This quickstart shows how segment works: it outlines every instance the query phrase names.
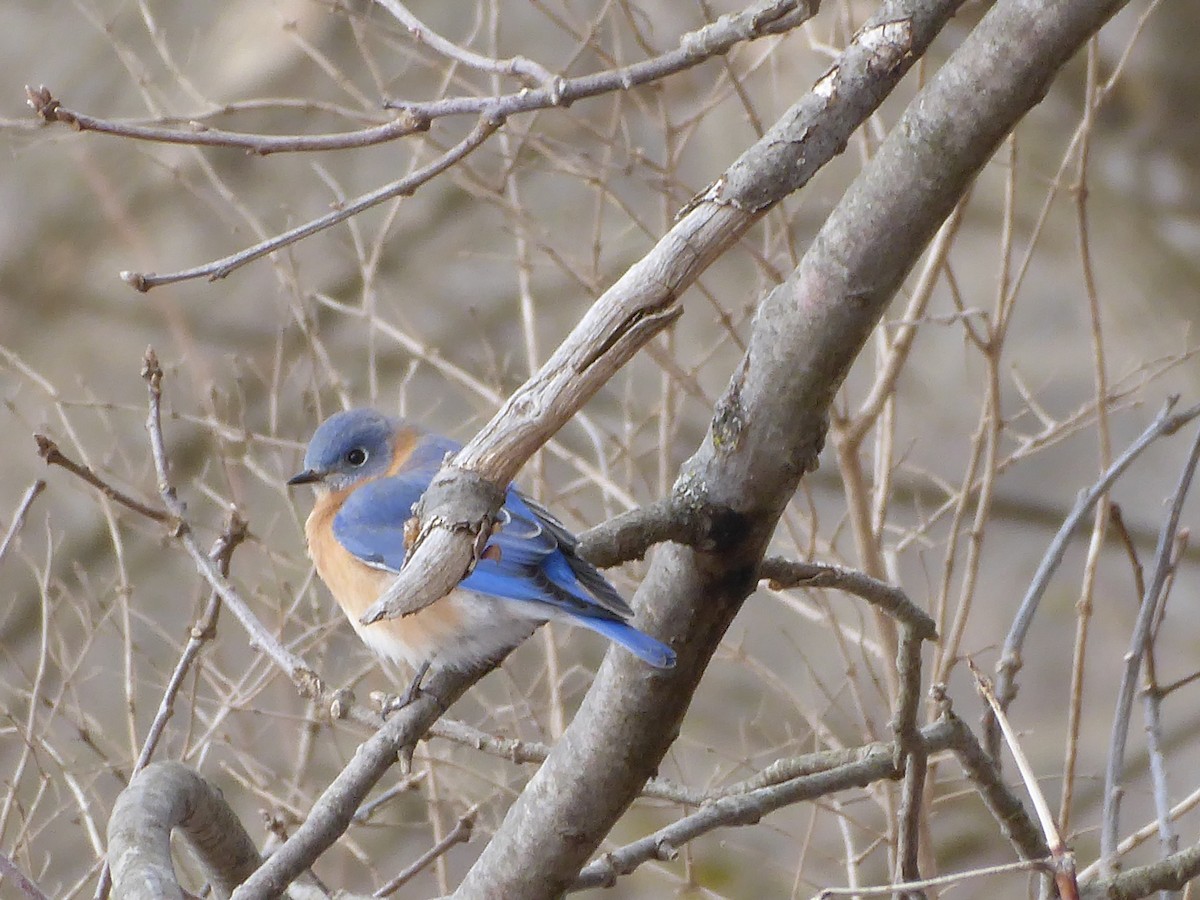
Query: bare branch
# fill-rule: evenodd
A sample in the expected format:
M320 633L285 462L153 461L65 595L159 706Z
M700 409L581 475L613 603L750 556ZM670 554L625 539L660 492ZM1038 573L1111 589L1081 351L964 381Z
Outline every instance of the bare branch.
M773 557L764 559L759 568L759 577L768 580L771 587L777 590L800 587L835 589L857 596L901 622L911 626L917 638L924 640L937 640L936 625L928 614L909 599L903 590L857 571L830 565L790 561Z
M676 50L629 66L573 78L544 78L540 89L523 88L518 92L492 97L458 97L426 102L390 101L384 106L405 112L402 118L357 131L320 135L262 135L223 131L194 122L184 129L150 126L131 121L103 119L61 106L48 87L26 87L27 103L44 122L65 124L81 131L93 131L127 138L155 142L240 149L262 156L277 153L327 151L367 147L426 131L434 119L460 115L474 115L487 120L503 120L516 114L566 106L576 101L645 85L695 66L727 52L737 44L792 30L816 14L819 3L800 0L761 0L740 13L724 15L715 22L682 36Z
M644 557L645 553L655 544L670 541L689 546L700 546L711 529L706 529L698 511L685 509L673 494L648 506L626 512L587 530L579 536L577 550L586 559L602 569Z
M307 697L319 697L324 689L319 678L302 659L289 651L263 626L246 602L224 577L218 564L201 550L185 517L185 506L178 496L170 478L169 465L162 428L161 409L163 373L153 349L148 347L145 355L142 375L147 384L149 400L149 411L146 424L161 496L173 522L173 536L178 539L192 560L197 570L233 613L249 634L253 643L269 655Z
M149 728L132 771L133 776L147 766L174 710L175 699L191 666L204 644L213 639L221 601L218 592L212 591L200 618L189 630L188 640L163 693L159 707ZM227 577L233 552L245 539L248 533L247 524L234 509L230 514L225 528L208 555L216 564L222 576ZM111 883L111 871L106 860L100 876L96 893L96 897L107 897Z
M922 891L927 888L952 887L967 881L1003 874L1044 870L1049 868L1048 861L1038 860L1025 860L1017 862L985 867L913 881L896 883L874 887L843 887L822 889L813 900L825 900L837 897L852 897L859 898L891 895L901 891Z
M1108 492L1113 484L1147 447L1160 437L1173 434L1184 425L1200 415L1200 404L1177 414L1170 414L1178 398L1171 397L1151 424L1105 472L1099 480L1081 494L1047 549L1016 614L1005 641L1002 653L996 667L995 691L1002 709L1006 710L1016 696L1015 677L1022 665L1021 651L1042 597L1053 574L1063 559L1070 539L1099 498ZM994 758L998 755L1000 733L993 717L989 712L985 718L986 745Z
M380 729L359 747L353 758L316 801L305 820L262 866L234 892L234 900L275 897L339 838L350 824L367 794L404 750L416 743L445 709L472 685L495 667L499 661L494 661L467 672L436 670L413 702L392 715Z
M0 877L13 885L15 889L21 892L21 896L29 900L50 900L31 879L27 877L7 855L0 853Z
M34 88L26 86L27 103L44 122L65 124L79 131L89 131L149 142L238 149L261 156L279 153L328 151L368 147L429 130L430 119L406 111L395 119L363 129L342 133L311 135L259 135L225 131L192 121L189 128L175 128L132 121L104 119L64 107L45 85Z
M1114 712L1108 759L1105 774L1105 786L1101 827L1101 857L1106 874L1111 874L1115 867L1120 808L1121 782L1133 700L1151 625L1171 568L1172 554L1184 501L1200 458L1200 431L1198 431L1174 492L1170 511L1160 533L1151 579L1142 599L1128 649L1125 655L1122 677Z
M1016 763L1027 792L1032 800L1046 842L1050 849L1053 865L1053 873L1059 896L1066 900L1079 900L1079 890L1076 882L1074 854L1063 840L1032 766L1029 761L996 696L989 680L985 678L972 661L968 660L978 690L991 708Z
M12 520L4 535L0 540L0 562L4 559L13 542L23 526L29 510L38 496L46 488L46 483L38 478L25 491L14 512Z
M1193 847L1152 864L1133 869L1112 877L1091 882L1083 888L1082 897L1086 900L1139 900L1157 891L1177 891L1186 887L1188 883L1200 875L1200 847Z
M639 593L641 624L671 628L679 662L665 679L641 670L610 653L576 716L461 885L457 896L472 897L490 891L526 897L552 896L565 887L640 786L648 767L663 757L711 652L742 603L774 525L808 464L832 395L896 290L938 228L1013 125L1042 98L1055 74L1123 2L1071 3L1001 0L985 16L910 106L817 234L798 268L758 308L748 350L718 407L703 448L685 465L681 480L697 494L745 513L743 538L706 555L668 543L657 551ZM944 10L922 7L912 20L919 44ZM505 446L509 459L518 458L515 440ZM889 4L885 14L902 19L901 11ZM1048 855L1043 846L1029 858Z
M1050 850L1041 831L1025 810L1019 798L1009 789L996 765L985 751L967 725L948 709L943 715L956 725L955 755L966 776L972 783L1005 836L1025 860L1040 860L1050 856Z
M466 157L485 142L502 125L503 119L484 117L466 137L430 163L390 184L350 201L332 212L232 255L198 267L168 274L142 273L122 270L119 277L140 292L145 292L156 286L204 277L210 280L219 280L247 263L335 225L387 200L412 194L416 189Z
M159 739L174 709L174 701L186 675L203 645L215 637L217 619L221 604L221 595L213 590L200 617L189 629L188 641L169 679L158 709L152 722L133 770L135 774L149 763ZM224 530L208 554L222 577L228 577L232 553L245 539L248 533L248 525L234 509L230 514Z
M903 776L896 853L899 864L898 878L903 882L915 882L921 878L918 855L929 752L920 737L916 722L921 690L921 649L923 641L912 624L906 623L901 627L897 656L897 692L893 729L896 735L896 764L902 768ZM925 894L909 892L901 895L910 900L923 900Z
M459 818L454 827L438 842L392 879L375 891L374 896L385 897L392 894L457 844L467 842L471 839L477 810L473 808Z
M798 777L775 785L724 797L711 802L700 810L654 833L617 850L606 853L583 869L569 889L574 890L612 886L618 876L627 874L650 859L673 859L683 844L721 827L756 824L766 815L785 806L855 787L862 787L880 780L898 778L902 773L895 763L896 749L893 744L876 744L860 749L858 760L827 771ZM919 735L928 753L951 748L958 730L950 721L943 721L924 727Z
M57 465L80 478L112 500L143 516L162 524L173 525L174 521L170 513L149 506L120 491L103 480L89 468L75 462L63 454L54 440L42 434L35 434L34 438L39 456L49 465Z
M123 900L182 900L184 895L178 884L171 860L170 832L177 827L183 830L190 848L194 851L216 896L228 899L234 890L261 862L252 840L219 791L191 768L176 762L156 762L141 771L117 798L108 828L108 856L115 894Z
M553 74L538 63L521 55L507 59L493 59L458 46L435 32L423 23L405 6L397 0L377 0L381 5L407 28L416 41L426 45L446 58L474 69L492 74L520 77L536 85L549 85L554 78Z

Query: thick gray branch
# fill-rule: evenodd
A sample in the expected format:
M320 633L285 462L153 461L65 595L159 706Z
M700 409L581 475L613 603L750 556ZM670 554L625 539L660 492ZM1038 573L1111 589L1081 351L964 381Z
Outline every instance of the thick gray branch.
M189 767L176 762L153 763L138 773L117 799L108 828L108 862L111 869L114 895L125 900L169 900L183 897L171 862L170 837L173 828L180 828L218 899L230 897L235 887L259 865L260 858L253 842L219 791Z
M711 554L672 544L660 548L636 599L651 633L671 633L679 664L670 673L652 672L619 654L609 654L577 715L461 885L456 897L554 897L564 892L669 748L707 662L753 584L764 549L788 498L812 460L830 399L896 290L946 216L1010 129L1043 97L1055 73L1122 4L1121 0L1064 3L1060 0L1000 0L921 93L826 222L796 271L765 299L757 314L748 352L719 405L707 438L681 474L680 489L743 514L745 525L741 538ZM535 433L535 420L525 419L506 440L492 439L496 419L459 461L481 472L485 466L509 477L490 452L503 445L515 460L523 438ZM954 8L952 4L903 5L887 4L889 22L911 16L916 45L922 47ZM513 411L524 412L529 396L518 392Z

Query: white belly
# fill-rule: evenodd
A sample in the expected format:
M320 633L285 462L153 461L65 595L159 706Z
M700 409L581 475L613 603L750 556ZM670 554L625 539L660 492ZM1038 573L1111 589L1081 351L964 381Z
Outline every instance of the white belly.
M525 640L545 619L536 606L482 596L469 591L457 590L414 615L364 626L351 614L350 621L361 638L375 653L383 658L417 667L428 661L436 668L463 669L484 661L495 659ZM526 606L530 615L525 617Z

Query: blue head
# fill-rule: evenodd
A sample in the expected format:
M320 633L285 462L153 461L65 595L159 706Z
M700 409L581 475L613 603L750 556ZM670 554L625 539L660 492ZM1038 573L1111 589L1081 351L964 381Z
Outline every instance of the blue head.
M396 437L402 426L398 421L369 409L354 409L335 414L320 425L309 442L303 463L305 469L287 481L289 485L314 484L321 488L336 491L342 490L362 480L384 475L392 464Z

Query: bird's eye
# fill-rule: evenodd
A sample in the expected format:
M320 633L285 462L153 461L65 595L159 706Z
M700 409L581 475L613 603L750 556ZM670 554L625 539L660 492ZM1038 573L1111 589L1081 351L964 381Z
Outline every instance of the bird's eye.
M365 449L357 447L347 452L345 459L348 464L353 467L361 467L367 461L368 455Z

